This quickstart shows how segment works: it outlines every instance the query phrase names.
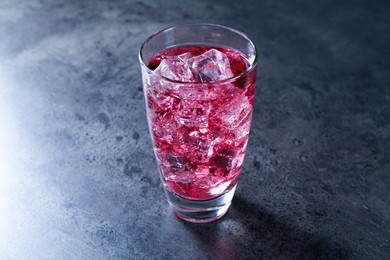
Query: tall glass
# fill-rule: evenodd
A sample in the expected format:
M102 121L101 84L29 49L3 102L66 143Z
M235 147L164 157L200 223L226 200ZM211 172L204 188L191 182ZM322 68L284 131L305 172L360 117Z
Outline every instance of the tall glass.
M166 28L149 37L141 46L139 55L142 72L143 87L146 103L148 123L159 171L169 202L176 216L191 222L201 223L213 221L223 216L229 208L236 188L237 180L243 164L250 128L253 108L256 79L257 59L256 47L248 37L239 31L219 25L209 24L187 24ZM184 72L172 76L163 65L163 61L178 66L183 63L184 58L195 56L200 55L189 61L197 68L189 70L187 64L175 69ZM219 63L223 63L225 67L218 68ZM175 54L183 54L175 58Z

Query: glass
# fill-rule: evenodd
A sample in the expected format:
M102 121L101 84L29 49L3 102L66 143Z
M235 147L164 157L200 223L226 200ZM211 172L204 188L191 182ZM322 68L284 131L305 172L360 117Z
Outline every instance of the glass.
M190 222L200 223L209 222L220 218L226 213L231 203L244 159L250 129L253 107L256 81L257 55L256 48L251 40L241 32L224 26L211 24L187 24L166 28L149 37L142 45L139 52L149 128L160 174L168 200L176 216Z

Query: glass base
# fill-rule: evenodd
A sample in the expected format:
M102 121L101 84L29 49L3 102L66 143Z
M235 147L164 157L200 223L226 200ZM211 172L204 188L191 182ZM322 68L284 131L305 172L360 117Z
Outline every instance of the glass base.
M218 219L222 217L228 210L235 192L237 183L231 190L218 197L214 199L204 201L200 201L188 200L180 197L165 188L169 203L175 215L180 218L187 221L195 223L205 223L213 221Z

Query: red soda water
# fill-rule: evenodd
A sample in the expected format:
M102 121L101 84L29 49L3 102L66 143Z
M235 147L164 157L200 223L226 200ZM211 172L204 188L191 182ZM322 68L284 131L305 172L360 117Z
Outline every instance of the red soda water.
M249 63L243 54L235 50L205 46L187 46L167 49L152 57L148 64L150 70L155 70L166 57L176 57L183 54L186 58L200 56L213 48L225 54L228 59L229 74L226 80L208 81L206 67L206 73L188 77L186 83L170 80L163 80L155 75L145 82L148 110L148 120L154 145L155 152L163 182L170 191L184 198L194 200L206 200L215 198L230 190L236 183L243 164L250 128L252 114L255 85L255 75L244 77L242 73L247 70ZM167 60L173 63L176 60Z

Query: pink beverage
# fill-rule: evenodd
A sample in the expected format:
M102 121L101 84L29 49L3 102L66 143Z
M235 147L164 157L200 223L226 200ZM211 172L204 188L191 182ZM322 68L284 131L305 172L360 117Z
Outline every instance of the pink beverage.
M166 49L151 58L146 66L150 69L170 80L162 81L151 77L144 81L148 107L148 121L154 145L155 152L163 182L168 190L183 198L191 200L207 200L215 198L227 192L235 186L243 163L250 129L254 98L255 82L255 73L243 75L250 64L244 54L231 49L206 46L184 46ZM215 67L217 63L224 66Z

